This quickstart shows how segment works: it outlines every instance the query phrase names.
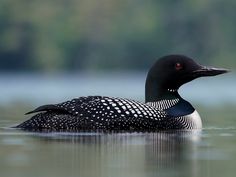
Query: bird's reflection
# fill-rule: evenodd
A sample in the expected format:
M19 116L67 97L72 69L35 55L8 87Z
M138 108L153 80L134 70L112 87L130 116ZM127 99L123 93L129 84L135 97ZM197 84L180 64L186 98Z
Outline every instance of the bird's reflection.
M184 175L198 176L198 171L196 169L198 164L188 156L196 151L197 146L196 145L200 138L201 131L177 131L173 132L169 131L168 132L146 133L76 133L72 134L68 133L54 133L36 134L33 136L39 138L44 145L51 151L51 159L57 167L66 168L71 175L92 176L153 176L153 174L161 174L176 173Z
M148 142L152 142L150 144L146 144L145 152L146 156L146 162L148 169L154 172L165 175L166 173L179 174L176 176L198 176L198 172L194 169L198 168L196 162L191 158L194 153L196 153L196 149L197 145L200 140L200 131L180 131L178 132L171 132L159 133L150 135Z

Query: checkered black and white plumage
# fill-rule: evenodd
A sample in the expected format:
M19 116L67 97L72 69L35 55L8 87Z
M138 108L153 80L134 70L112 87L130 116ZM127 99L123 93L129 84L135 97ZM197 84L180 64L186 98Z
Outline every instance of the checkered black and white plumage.
M174 129L193 128L193 126L187 125L183 118L173 118L168 116L164 109L160 109L160 105L157 107L158 103L148 103L146 104L131 100L118 98L97 96L91 96L87 97L82 97L59 104L47 105L42 106L29 113L38 113L27 121L17 126L17 128L39 131L45 130L54 131L75 131L98 130L110 130L114 131L118 130L135 131L145 130L148 131L159 130ZM172 101L164 101L159 104L163 103L162 108L167 106L173 106L178 103L177 99Z

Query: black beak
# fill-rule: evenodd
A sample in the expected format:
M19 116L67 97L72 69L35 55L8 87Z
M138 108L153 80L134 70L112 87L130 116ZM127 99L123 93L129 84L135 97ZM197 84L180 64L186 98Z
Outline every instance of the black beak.
M201 66L200 68L194 71L193 70L193 75L196 77L212 76L214 76L222 74L229 72L230 72L230 70L222 68L218 68L210 67Z

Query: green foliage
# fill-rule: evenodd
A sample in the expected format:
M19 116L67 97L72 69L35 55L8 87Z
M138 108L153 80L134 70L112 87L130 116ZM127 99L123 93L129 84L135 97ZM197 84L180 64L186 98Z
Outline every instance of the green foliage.
M133 69L145 69L153 63L160 56L172 53L181 53L195 58L201 62L208 64L217 64L232 68L236 68L235 52L236 40L236 28L235 17L236 1L195 0L189 1L185 0L179 1L156 1L152 0L144 1L134 0L126 1L122 0L118 1L114 0L60 0L56 1L36 0L0 0L0 70L23 71L32 71L34 70L48 72L65 70L70 71L76 70Z

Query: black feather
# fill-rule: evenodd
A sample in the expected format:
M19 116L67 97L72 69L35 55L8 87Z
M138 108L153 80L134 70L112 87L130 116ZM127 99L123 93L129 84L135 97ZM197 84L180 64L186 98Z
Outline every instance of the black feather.
M36 113L46 111L51 111L63 113L69 113L68 111L62 108L55 105L51 105L53 104L49 105L44 105L39 107L32 111L25 113L25 115L32 114L32 113Z

